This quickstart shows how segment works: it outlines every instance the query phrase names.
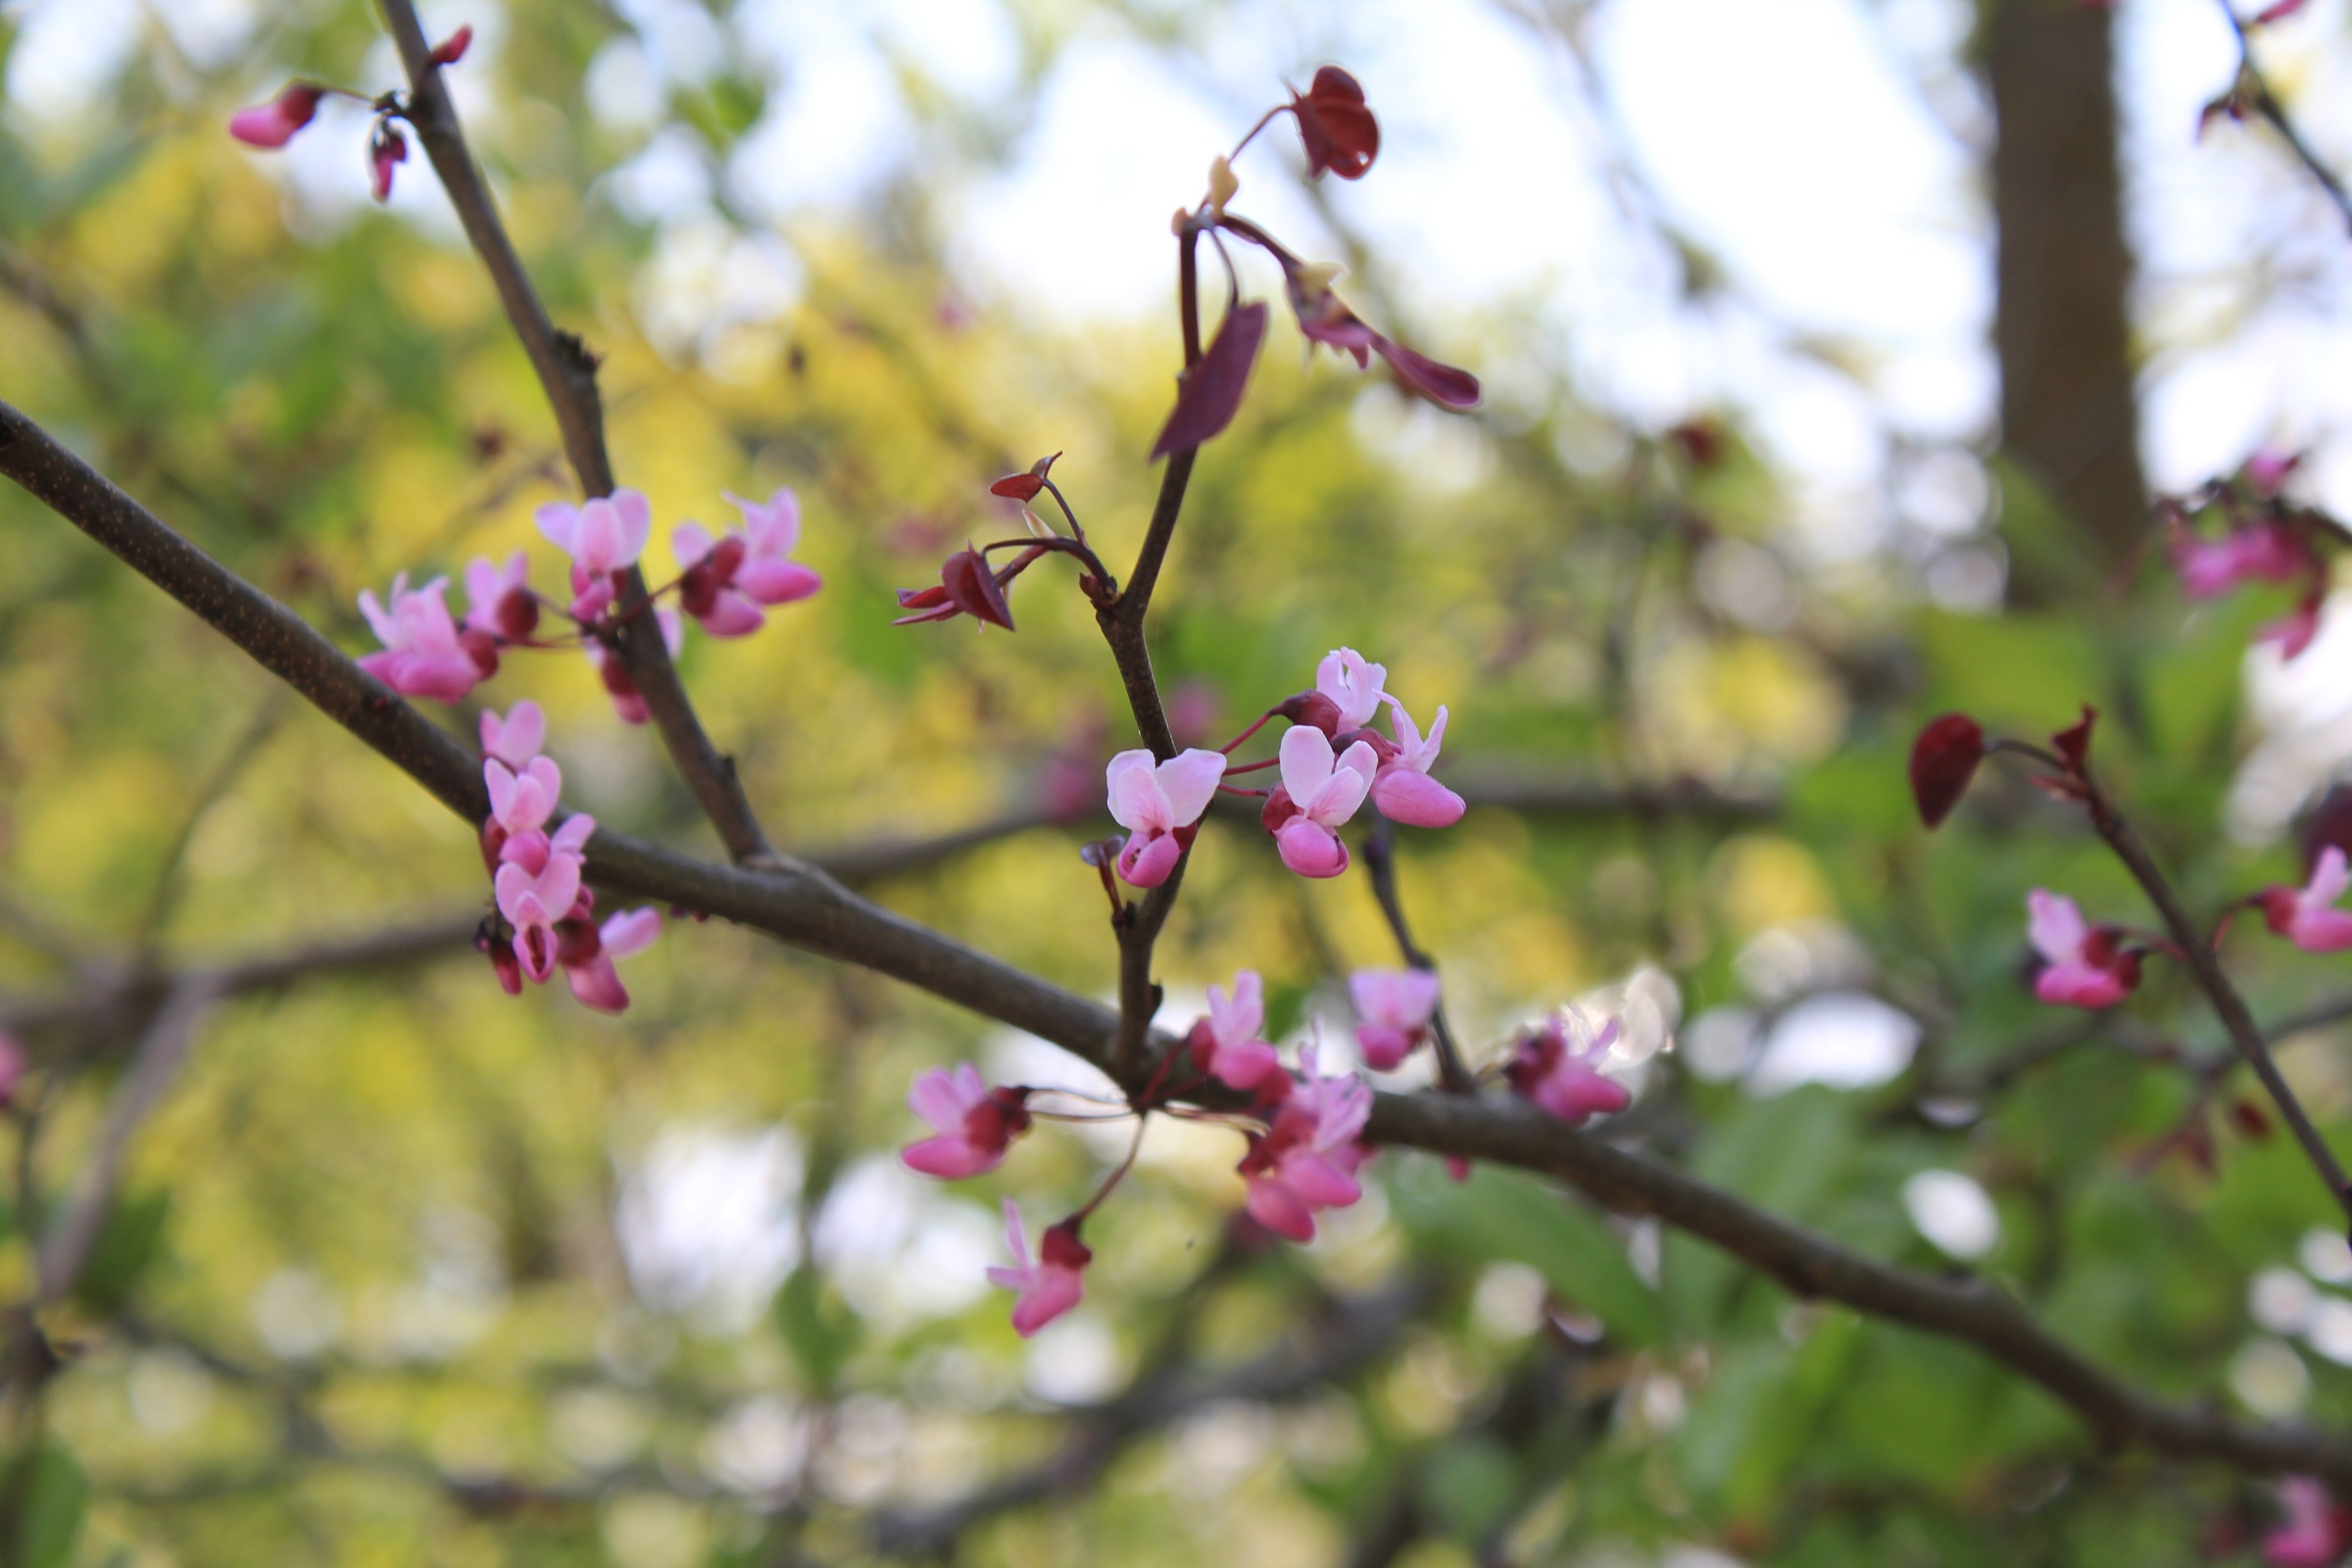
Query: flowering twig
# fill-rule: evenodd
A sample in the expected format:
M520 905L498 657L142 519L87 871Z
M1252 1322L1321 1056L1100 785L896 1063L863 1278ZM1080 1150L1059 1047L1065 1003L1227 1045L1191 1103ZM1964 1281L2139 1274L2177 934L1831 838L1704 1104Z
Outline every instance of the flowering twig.
M412 83L404 118L414 126L500 297L554 413L571 467L589 499L611 496L614 489L597 377L599 359L578 336L555 328L510 240L449 98L433 44L428 43L411 0L381 0L381 8ZM736 862L760 866L782 863L765 839L729 758L718 751L696 715L652 615L624 618L616 641L673 761ZM623 605L648 597L642 573L633 564L618 573Z
M1413 941L1397 891L1394 858L1394 829L1384 816L1363 842L1361 852L1377 900L1406 964L1415 969L1436 973L1436 960ZM1477 1092L1477 1080L1462 1058L1441 1002L1432 1008L1430 1019L1442 1085L1449 1092L1469 1094Z
M2207 1408L2168 1405L2110 1377L2040 1328L2018 1305L1985 1285L1929 1276L1855 1252L1661 1163L1501 1098L1378 1094L1364 1135L1367 1141L1513 1165L1558 1177L1617 1212L1651 1215L1714 1244L1805 1296L1824 1298L1970 1344L2072 1404L2103 1438L2181 1458L2206 1458L2261 1474L2314 1474L2352 1486L2352 1441L2298 1425L2246 1426ZM305 622L189 544L6 404L0 402L0 470L160 586L443 801L472 832L488 809L474 755L392 694ZM1045 1039L1099 1066L1108 1064L1119 1018L1107 1009L857 897L814 870L762 874L701 861L600 828L588 848L591 876L615 893L694 908L761 930L794 946L859 965Z

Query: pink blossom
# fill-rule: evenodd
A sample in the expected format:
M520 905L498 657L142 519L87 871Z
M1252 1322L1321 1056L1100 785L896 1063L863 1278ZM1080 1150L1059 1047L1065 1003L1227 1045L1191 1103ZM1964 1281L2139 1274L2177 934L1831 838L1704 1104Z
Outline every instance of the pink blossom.
M1208 1014L1195 1024L1187 1039L1196 1066L1232 1088L1250 1091L1279 1069L1278 1057L1272 1046L1260 1039L1264 1018L1262 984L1257 972L1245 970L1236 973L1231 997L1214 984L1208 988Z
M2323 579L2315 582L2313 586L2287 614L2266 623L2256 631L2252 640L2257 643L2272 642L2278 644L2282 661L2292 661L2308 648L2318 632L2326 594L2326 585Z
M1593 1115L1621 1111L1631 1102L1625 1087L1601 1074L1599 1063L1621 1033L1621 1020L1611 1016L1596 1028L1583 1009L1571 1005L1561 1009L1538 1031L1520 1041L1504 1071L1511 1088L1550 1116L1574 1126Z
M2352 883L2352 872L2343 850L2332 845L2323 848L2303 889L2275 884L2256 896L2271 931L2285 937L2307 953L2330 953L2352 948L2352 913L2333 907Z
M2243 477L2257 495L2266 499L2277 496L2302 461L2302 454L2283 452L2274 448L2263 448L2250 455L2242 466ZM2258 25L2300 8L2305 0L2281 0L2248 21L2250 25Z
M369 154L371 194L379 204L387 202L392 189L396 167L408 159L408 143L402 132L386 119L379 119L370 139Z
M519 858L501 864L492 882L499 911L514 927L514 950L525 975L535 983L543 983L555 972L561 943L556 924L569 916L582 891L583 860L577 854L549 852L535 868ZM581 817L567 820L566 828Z
M1378 712L1384 694L1386 667L1370 663L1352 648L1340 648L1329 653L1317 665L1316 690L1331 701L1338 710L1338 729L1343 732L1366 726Z
M559 921L557 957L577 1000L594 1010L617 1014L629 1005L629 996L616 971L613 960L633 956L650 946L660 934L661 912L649 906L615 914L599 926L580 914Z
M407 588L407 573L397 575L390 589L391 608L387 611L370 590L363 590L358 599L359 609L385 649L360 660L361 666L405 696L431 698L455 704L497 667L495 649L489 650L487 666L464 644L443 599L448 579L441 576L414 591Z
M1296 873L1316 879L1340 875L1349 863L1348 852L1335 830L1349 820L1367 796L1376 770L1377 756L1372 745L1360 739L1336 758L1331 742L1318 727L1295 724L1286 731L1279 749L1282 782L1279 806L1270 798L1266 816L1273 828L1283 862Z
M961 1180L994 1169L1004 1160L1011 1139L1029 1128L1031 1119L1026 1107L1027 1090L1009 1087L991 1091L971 1064L959 1063L953 1070L932 1068L916 1076L907 1097L908 1106L934 1129L935 1136L904 1148L901 1158L912 1170L946 1180Z
M231 136L251 146L267 149L280 149L313 120L325 89L298 83L287 86L268 104L244 109L232 117L228 126Z
M988 1268L989 1283L1017 1293L1011 1326L1026 1339L1079 1303L1083 1294L1083 1273L1094 1255L1079 1238L1079 1219L1075 1216L1050 1227L1043 1235L1040 1256L1033 1263L1029 1255L1023 1224L1016 1204L1008 1198L1003 1201L1006 1239L1015 1266Z
M479 735L485 757L502 762L512 769L523 769L542 752L546 734L544 711L535 702L525 699L514 704L503 720L494 710L485 710L479 719Z
M476 557L466 567L465 578L468 607L464 626L505 640L520 640L536 630L540 606L528 586L528 559L526 553L516 549L502 566L486 557Z
M745 636L765 623L761 606L794 602L813 595L822 584L816 572L788 559L800 536L797 499L789 488L779 489L765 506L727 495L744 514L749 531L731 530L715 542L699 524L685 521L672 530L672 548L682 567L681 604L711 636Z
M1448 710L1442 704L1426 739L1402 705L1390 697L1392 723L1396 736L1396 755L1382 760L1371 793L1375 807L1390 819L1409 825L1435 828L1448 826L1461 818L1466 807L1461 797L1429 775L1440 754Z
M608 498L594 498L577 508L567 503L551 503L538 509L534 517L541 534L571 558L575 571L575 591L586 591L579 578L599 579L637 564L651 533L650 502L642 492L622 487Z
M1117 859L1118 874L1133 886L1150 889L1165 881L1183 854L1223 774L1227 760L1220 752L1192 749L1155 765L1151 752L1139 749L1118 753L1105 767L1109 814L1131 835Z
M1372 1152L1356 1141L1371 1112L1373 1095L1368 1085L1353 1073L1319 1077L1314 1047L1301 1049L1301 1078L1283 1081L1289 1086L1265 1135L1250 1134L1249 1151L1238 1168L1248 1181L1247 1210L1260 1225L1301 1244L1314 1238L1316 1211L1352 1205L1362 1195L1355 1173Z
M2176 523L2168 545L2172 560L2182 580L2183 590L2193 599L2209 599L2230 591L2245 581L2292 582L2317 566L2309 548L2294 531L2277 521L2261 520L2236 529L2218 539L2206 539Z
M1429 970L1373 968L1355 971L1348 979L1351 1000L1359 1020L1355 1035L1368 1065L1377 1070L1392 1070L1426 1038L1440 998L1439 976Z
M2265 1560L2275 1568L2328 1568L2338 1562L2352 1539L2352 1527L2322 1482L2309 1476L2294 1476L2281 1481L2277 1492L2285 1519L2266 1535L2261 1545Z
M484 761L483 772L492 807L490 821L505 831L510 841L541 829L553 812L561 792L561 772L557 763L543 756L534 756L518 770L496 757Z
M2074 900L2036 888L2029 893L2029 941L2047 962L2034 983L2036 996L2045 1003L2096 1009L2117 1004L2134 990L2139 980L2140 955L2122 947L2113 927L2087 927Z

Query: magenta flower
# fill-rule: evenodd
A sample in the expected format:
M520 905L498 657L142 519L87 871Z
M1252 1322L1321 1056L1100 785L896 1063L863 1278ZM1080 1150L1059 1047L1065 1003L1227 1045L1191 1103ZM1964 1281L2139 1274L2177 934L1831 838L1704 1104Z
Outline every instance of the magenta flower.
M1253 1219L1275 1233L1301 1244L1314 1238L1316 1212L1353 1204L1362 1195L1355 1173L1373 1152L1356 1141L1373 1107L1370 1086L1353 1074L1319 1077L1314 1047L1307 1046L1300 1051L1301 1078L1273 1080L1289 1087L1265 1134L1250 1134L1249 1150L1238 1168L1248 1182L1247 1209Z
M682 567L681 605L711 636L745 636L765 623L761 607L795 602L812 596L822 584L818 573L788 559L800 536L797 499L789 488L778 490L764 506L727 495L745 514L748 530L732 530L714 542L699 524L685 521L672 530L672 548Z
M395 170L408 159L408 143L402 132L387 119L378 119L371 136L369 146L370 182L371 194L379 204L387 202L392 189Z
M1430 970L1373 968L1355 971L1348 978L1350 998L1359 1020L1355 1035L1367 1064L1378 1071L1392 1070L1427 1037L1440 997L1439 976Z
M359 660L361 666L405 696L429 698L455 704L497 667L495 649L488 652L487 667L464 643L443 599L448 579L442 576L414 591L408 589L405 571L393 579L388 612L369 589L361 591L358 608L385 649Z
M959 1062L953 1070L932 1068L916 1076L907 1096L908 1106L934 1129L935 1136L904 1148L901 1158L913 1171L947 1180L961 1180L993 1169L1003 1162L1012 1138L1027 1131L1032 1121L1026 1107L1027 1090L1007 1087L990 1091L972 1064Z
M2247 581L2287 582L2295 580L2317 565L2308 547L2294 531L2276 521L2261 520L2233 530L2220 539L2205 539L2177 522L2169 541L2169 554L2189 597L2203 599L2217 597Z
M1236 973L1231 997L1214 984L1208 988L1208 1015L1196 1022L1187 1038L1196 1067L1237 1090L1251 1090L1280 1068L1275 1049L1260 1038L1264 1020L1262 983L1256 971L1244 970Z
M582 892L583 860L578 854L556 851L552 846L534 868L521 858L501 863L492 883L499 911L514 928L514 949L524 974L535 983L543 983L555 972L562 941L556 924L569 917ZM564 823L565 830L586 818L574 816Z
M1344 647L1331 652L1317 664L1316 690L1333 704L1337 710L1337 730L1342 733L1367 726L1378 712L1385 694L1386 667L1369 662L1353 649Z
M2274 642L2278 643L2281 660L2293 660L2308 648L2318 631L2326 594L2325 577L2319 579L2288 613L2258 628L2253 638L2255 643Z
M518 770L496 757L484 760L483 772L492 807L490 822L503 830L510 846L525 836L538 833L553 812L561 792L561 772L557 763L543 756L534 756Z
M468 603L464 628L504 640L518 640L529 636L537 627L540 604L527 585L528 560L526 553L517 549L502 566L486 557L477 557L466 567L465 580Z
M485 710L480 717L479 734L485 758L497 760L515 770L524 769L542 751L546 733L545 714L535 702L526 699L516 703L503 719L493 710Z
M630 1000L612 961L645 951L658 937L662 920L657 908L642 907L610 917L600 927L583 914L559 921L557 958L577 1001L595 1010L617 1014L627 1008Z
M247 108L237 113L228 123L231 136L256 148L278 150L313 120L326 89L298 83L287 86L268 104Z
M1378 764L1374 747L1360 739L1335 758L1332 743L1319 728L1295 724L1285 732L1279 751L1282 784L1276 796L1270 797L1263 818L1273 830L1284 864L1298 874L1312 878L1336 877L1347 869L1350 856L1335 830L1349 820L1367 796Z
M1119 876L1137 888L1152 888L1165 881L1184 852L1222 776L1227 760L1222 753L1194 749L1155 765L1151 752L1139 749L1118 753L1106 766L1107 805L1110 814L1130 835L1115 863Z
M21 1043L5 1031L0 1031L0 1108L13 1105L21 1083L30 1064L30 1057Z
M1503 1072L1512 1089L1546 1114L1574 1126L1596 1114L1622 1111L1632 1098L1625 1087L1602 1074L1598 1064L1622 1032L1620 1020L1612 1016L1596 1028L1581 1007L1564 1006L1537 1032L1520 1040Z
M1467 806L1460 796L1429 775L1440 754L1448 710L1442 704L1426 739L1401 704L1389 697L1396 746L1395 755L1382 759L1371 792L1374 805L1384 816L1403 824L1433 828L1449 826L1463 815Z
M2303 889L2275 884L2256 896L2271 931L2290 939L2298 948L2311 953L2330 953L2352 948L2352 912L2333 907L2352 882L2352 872L2343 850L2330 844L2322 850Z
M573 615L582 620L594 619L612 600L611 574L636 564L651 534L650 503L642 492L622 487L608 498L595 498L576 508L566 503L552 503L538 508L534 517L541 534L572 559Z
M2029 893L2029 941L2047 962L2034 981L2035 994L2043 1003L2096 1009L2115 1005L2135 990L2140 974L2140 954L2121 946L2116 929L2106 926L2088 927L2072 899L2036 888Z
M2278 1483L2278 1496L2285 1517L2281 1525L2265 1535L2261 1547L2265 1560L2275 1568L2329 1568L2340 1560L2348 1544L2352 1544L2352 1527L2322 1482L2310 1476L2293 1476Z
M1074 1216L1047 1229L1043 1237L1039 1258L1033 1263L1028 1252L1024 1228L1016 1203L1009 1197L1003 1201L1007 1243L1015 1266L988 1268L989 1283L1017 1293L1011 1326L1026 1339L1079 1303L1083 1294L1083 1272L1094 1256L1079 1238L1079 1219Z

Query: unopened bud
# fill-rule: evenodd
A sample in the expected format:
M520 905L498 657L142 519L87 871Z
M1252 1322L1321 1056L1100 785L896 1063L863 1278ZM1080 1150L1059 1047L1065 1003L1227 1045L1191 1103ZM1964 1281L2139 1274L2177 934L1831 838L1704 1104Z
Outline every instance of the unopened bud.
M1206 207L1214 214L1221 217L1224 206L1238 192L1239 182L1231 168L1227 157L1220 155L1213 159L1209 172Z
M1027 507L1022 507L1021 514L1024 526L1032 536L1041 540L1051 540L1058 537L1054 529L1036 513Z

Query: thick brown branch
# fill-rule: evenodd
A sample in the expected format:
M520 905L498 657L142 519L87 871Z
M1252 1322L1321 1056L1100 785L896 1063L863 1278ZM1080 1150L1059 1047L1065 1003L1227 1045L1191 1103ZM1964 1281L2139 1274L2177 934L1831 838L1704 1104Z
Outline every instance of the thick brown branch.
M1378 1095L1367 1136L1373 1141L1549 1172L1621 1213L1649 1214L1710 1242L1807 1296L1820 1297L1974 1345L2076 1408L2104 1440L2270 1474L2306 1472L2352 1487L2352 1442L2302 1426L2238 1424L2210 1411L2167 1406L2114 1380L2036 1326L2023 1310L1985 1285L1942 1280L1861 1255L1645 1156L1553 1123L1515 1102L1489 1097ZM0 470L107 546L444 801L469 827L487 812L475 758L358 667L308 625L191 546L6 405L0 403ZM611 892L695 908L763 931L797 947L862 965L1106 1065L1118 1018L1106 1009L858 898L812 868L766 876L703 862L601 829L589 843L591 874Z
M491 279L550 403L571 466L589 498L609 496L614 488L597 378L598 359L577 336L555 328L506 232L482 172L474 160L411 0L382 0L382 10L412 84L407 114ZM678 677L655 616L645 612L625 621L620 650L668 753L736 862L765 864L775 861L732 764L706 733ZM621 603L642 602L648 592L641 571L633 565L622 574Z

